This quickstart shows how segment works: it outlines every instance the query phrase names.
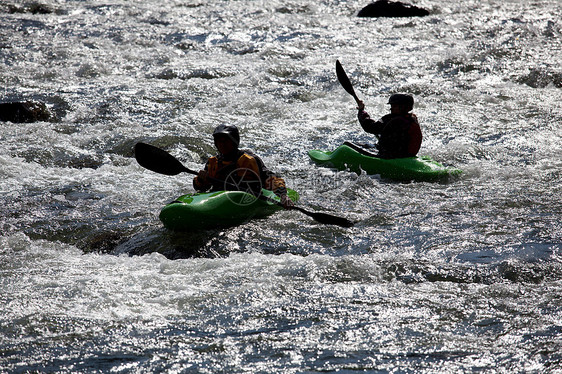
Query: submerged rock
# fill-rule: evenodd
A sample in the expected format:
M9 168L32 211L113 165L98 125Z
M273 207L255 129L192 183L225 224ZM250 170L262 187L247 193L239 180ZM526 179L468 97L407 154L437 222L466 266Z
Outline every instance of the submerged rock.
M393 2L386 0L379 0L368 5L359 11L357 17L420 17L427 16L431 13L425 9L412 5L400 2Z
M45 104L41 102L26 101L24 102L16 102L0 103L0 121L19 123L26 123L49 120L51 117L50 113Z
M30 3L18 4L19 3L13 4L4 4L4 6L8 8L5 10L9 13L21 13L44 14L49 14L53 13L53 9L51 9L48 5L38 2L28 2Z

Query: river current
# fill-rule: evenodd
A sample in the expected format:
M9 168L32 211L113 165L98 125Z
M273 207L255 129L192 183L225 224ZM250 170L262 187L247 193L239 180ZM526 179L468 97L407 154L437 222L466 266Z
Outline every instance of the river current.
M0 122L0 373L32 372L326 373L562 373L562 4L556 0L414 1L432 13L424 18L366 19L355 15L368 1L126 0L32 2L8 0L0 4L0 102L33 100L46 103L53 119L31 123ZM251 149L301 194L300 206L356 220L354 228L323 225L296 211L284 211L231 228L175 234L162 227L157 215L164 204L193 189L191 175L165 176L141 168L133 157L133 145L142 140L166 150L195 171L215 152L211 132L220 123L234 123L241 129L242 147ZM354 99L337 83L335 60L339 59L374 119L388 112L387 98L398 91L412 94L424 137L420 154L463 170L462 177L439 183L397 183L374 176L318 167L308 160L307 149L334 149L344 141L375 142L358 124Z

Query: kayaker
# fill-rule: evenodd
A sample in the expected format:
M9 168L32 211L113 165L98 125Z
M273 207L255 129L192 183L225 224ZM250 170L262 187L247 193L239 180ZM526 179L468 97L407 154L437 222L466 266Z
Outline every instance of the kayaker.
M422 140L422 133L416 115L411 112L414 104L414 100L412 96L407 94L393 94L389 99L391 113L384 116L377 121L373 120L365 110L365 105L362 100L358 100L358 116L359 122L364 130L368 133L374 134L379 139L377 145L378 153L377 157L390 159L391 158L400 158L416 156L420 148Z
M272 191L279 196L283 206L287 209L295 206L288 196L285 181L266 168L262 160L251 151L239 149L240 138L238 128L234 125L225 124L217 126L213 133L214 142L219 154L209 158L204 169L200 171L193 181L193 186L197 191L236 190L246 191L256 195L260 194L262 187Z

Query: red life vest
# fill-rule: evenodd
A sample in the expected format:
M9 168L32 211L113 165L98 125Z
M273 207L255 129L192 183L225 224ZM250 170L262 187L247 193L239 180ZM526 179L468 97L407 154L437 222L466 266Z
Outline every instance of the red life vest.
M416 156L421 146L422 138L421 130L419 124L415 115L409 113L405 115L383 117L384 125L379 141L379 148L380 156L386 158L397 158L412 157Z
M408 148L407 148L409 156L412 157L416 156L421 146L422 140L422 134L421 129L416 116L414 114L410 114L411 121L410 125L408 129L408 138L409 136L408 144Z

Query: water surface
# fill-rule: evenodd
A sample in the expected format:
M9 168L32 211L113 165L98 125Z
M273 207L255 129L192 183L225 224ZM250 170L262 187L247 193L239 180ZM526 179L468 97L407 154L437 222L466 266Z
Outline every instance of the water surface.
M556 1L416 1L431 12L430 17L405 19L366 19L354 17L364 3L357 1L286 2L222 1L192 2L177 1L42 1L47 12L34 12L22 2L9 1L0 5L0 77L2 102L29 99L45 102L53 115L52 121L20 124L0 122L0 372L276 372L557 373L562 371L562 278L561 169L562 6ZM301 195L301 206L359 221L350 229L323 225L298 212L282 212L232 228L177 234L165 230L157 218L161 206L181 194L193 191L190 174L168 177L142 169L133 158L133 145L141 140L166 149L190 168L199 169L214 151L211 132L219 123L235 123L242 131L242 146L254 150ZM463 177L443 183L398 183L371 176L320 168L308 161L308 149L334 149L344 141L373 142L357 123L355 103L336 81L334 63L339 58L373 118L386 114L388 96L396 92L412 93L424 136L420 154L463 170Z

